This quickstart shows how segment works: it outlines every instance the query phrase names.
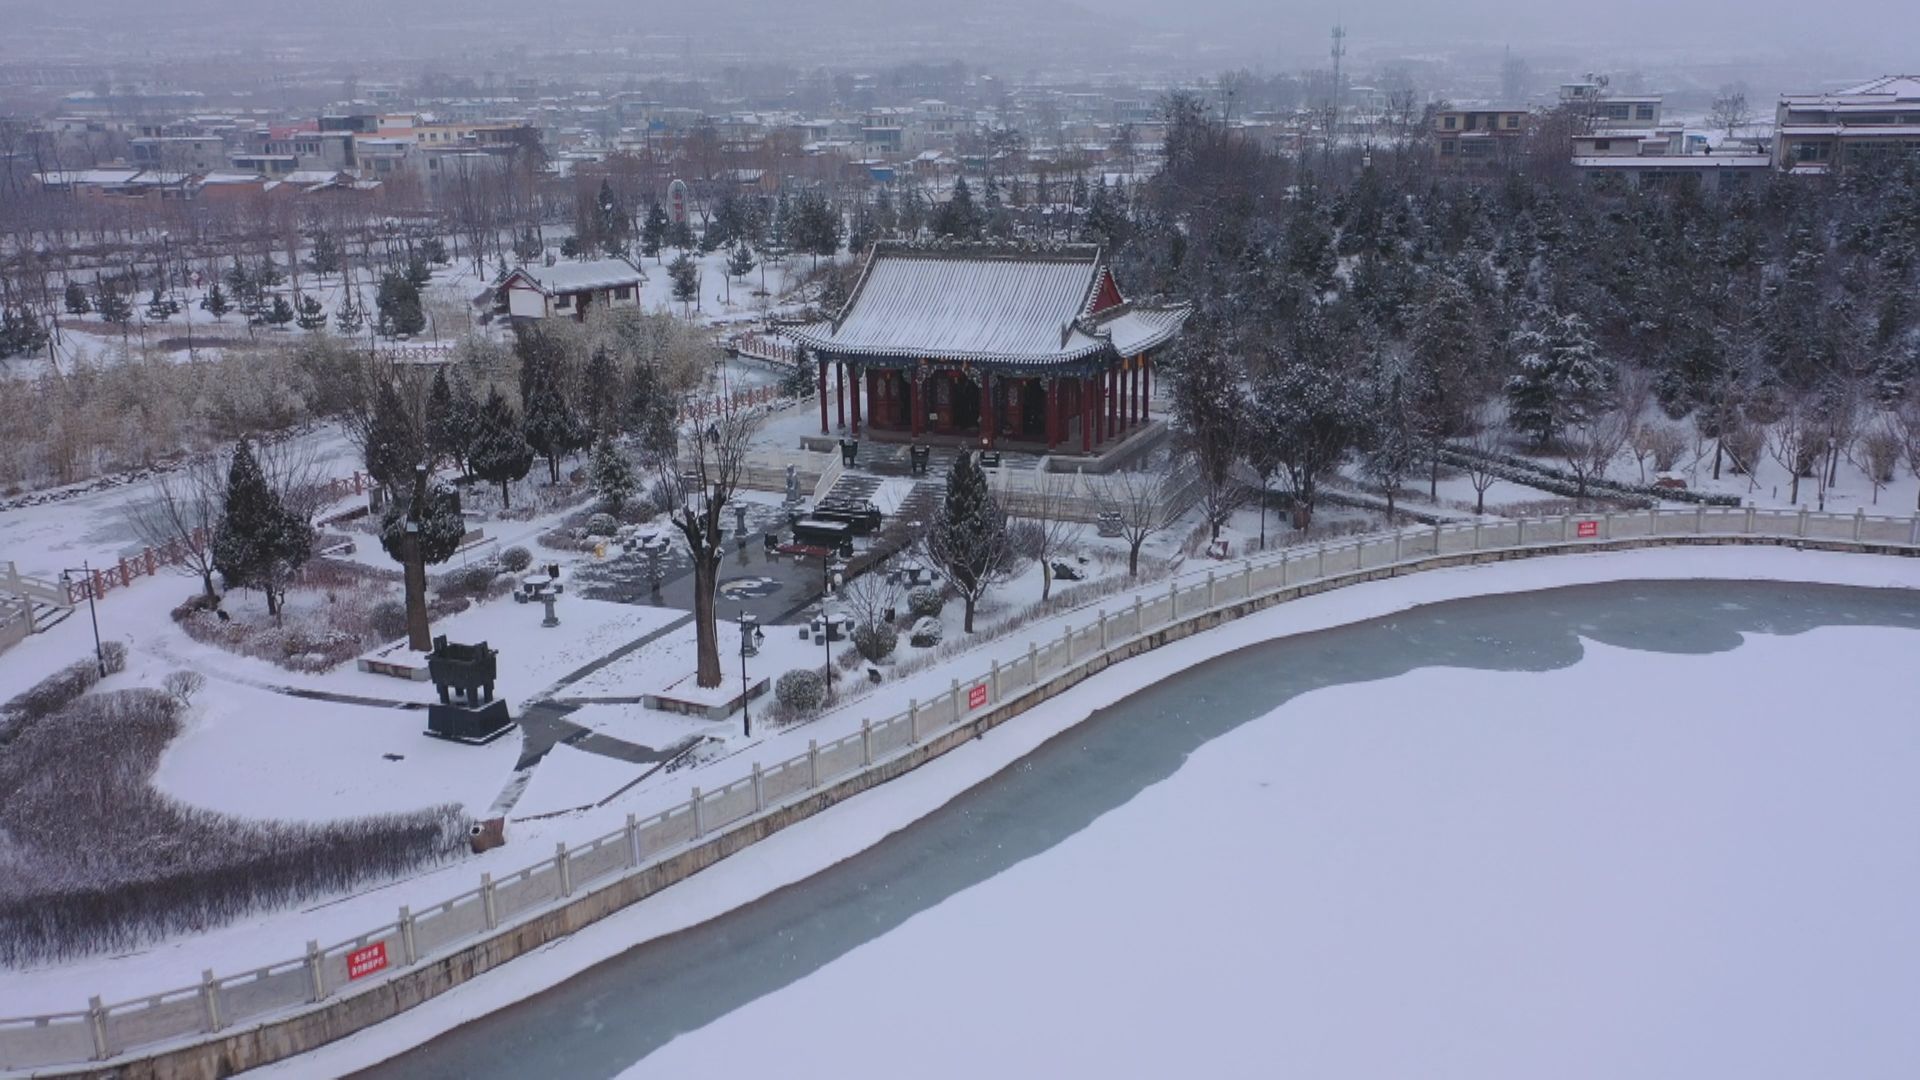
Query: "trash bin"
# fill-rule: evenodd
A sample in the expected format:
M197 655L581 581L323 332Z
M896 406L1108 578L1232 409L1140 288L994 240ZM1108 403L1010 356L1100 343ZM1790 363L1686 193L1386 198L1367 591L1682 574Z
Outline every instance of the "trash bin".
M911 472L915 476L927 474L930 459L930 448L920 444L915 444L910 449Z
M855 466L859 444L856 440L843 438L839 441L844 466Z

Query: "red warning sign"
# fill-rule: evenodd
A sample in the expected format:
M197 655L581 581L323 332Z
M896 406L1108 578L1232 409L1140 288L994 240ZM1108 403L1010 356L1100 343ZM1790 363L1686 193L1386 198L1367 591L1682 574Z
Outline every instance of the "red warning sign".
M968 692L968 706L970 710L984 707L988 703L989 693L987 685L983 683L972 686Z
M1577 522L1577 538L1596 538L1599 534L1599 522L1591 520L1585 520Z

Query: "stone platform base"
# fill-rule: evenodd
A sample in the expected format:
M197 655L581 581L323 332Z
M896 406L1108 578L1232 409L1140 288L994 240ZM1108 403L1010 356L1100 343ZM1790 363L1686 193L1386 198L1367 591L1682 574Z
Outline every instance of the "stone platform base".
M738 679L725 679L719 687L708 689L697 687L695 675L690 675L664 689L642 695L643 707L711 720L722 720L742 707L743 702L763 696L769 688L769 680L763 677L752 681L743 692Z

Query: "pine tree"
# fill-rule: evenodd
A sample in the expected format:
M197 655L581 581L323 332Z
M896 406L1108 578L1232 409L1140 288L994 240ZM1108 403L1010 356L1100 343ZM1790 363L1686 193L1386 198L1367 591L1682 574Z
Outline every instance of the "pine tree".
M653 366L643 359L635 363L628 380L624 428L635 436L643 453L648 459L659 460L674 453L677 443L677 405L667 391L659 374Z
M343 336L353 337L365 324L364 311L358 299L358 292L356 288L348 287L343 290L341 305L335 310L334 319L336 327Z
M395 337L415 335L426 328L426 316L422 307L419 287L404 275L387 272L382 276L376 297L379 332L384 336Z
M132 320L134 313L132 303L114 287L102 281L98 287L95 306L102 318L106 321L124 329Z
M231 309L231 305L218 280L210 284L208 292L201 302L202 309L212 315L217 321L222 319Z
M558 483L560 479L559 459L588 445L591 434L564 396L564 350L559 340L537 329L522 332L516 340L516 350L521 361L520 388L524 413L522 431L526 440L548 463L550 483Z
M670 225L668 216L657 200L651 202L643 224L641 238L643 255L656 258L658 262Z
M1558 315L1543 311L1514 334L1513 348L1517 356L1516 370L1506 384L1510 423L1515 429L1531 436L1538 447L1551 445L1565 426L1583 421L1612 382L1612 368L1598 356L1597 347L1584 319L1574 314Z
M620 515L637 490L638 484L633 468L612 438L603 435L595 444L590 473L590 480L599 498L602 509L609 514Z
M403 272L406 279L417 292L426 289L431 282L432 268L424 257L415 254L407 260Z
M978 218L966 179L963 175L957 179L950 197L935 213L932 225L933 232L938 236L962 240L977 239L980 232Z
M339 272L342 262L342 253L339 243L330 231L320 229L314 235L308 261L308 270L323 278L329 274Z
M311 332L323 329L327 322L327 315L320 301L309 295L304 295L299 299L296 320L301 329Z
M267 323L273 326L283 328L295 320L295 312L284 296L276 294L272 300L271 306L265 317Z
M456 553L468 529L458 492L453 485L441 482L430 485L419 534L421 552L425 565L444 563ZM408 484L389 501L381 520L380 541L383 549L397 562L405 562L406 525L412 509L413 488L410 478Z
M262 289L268 289L276 287L285 282L285 276L271 255L264 256L254 278L255 285Z
M68 314L76 316L83 316L92 311L92 305L84 287L77 282L70 281L65 285L64 296L64 306Z
M390 495L398 496L410 491L415 467L427 460L423 436L416 426L411 412L393 381L382 379L377 389L371 415L366 423L363 448L366 472L387 489Z
M503 508L510 508L509 484L527 476L536 454L522 434L519 419L511 406L497 388L490 388L489 394L480 411L469 459L472 472L483 480L500 485Z
M993 496L986 476L973 452L962 452L949 470L944 498L937 508L926 541L931 560L940 568L965 605L964 631L972 634L977 604L991 586L1004 579L1012 560L1005 515Z
M699 271L698 266L690 255L683 252L669 265L668 270L671 281L673 298L678 301L690 305L699 298Z
M757 265L754 254L743 239L732 250L725 265L729 281L734 278L743 278L754 270ZM731 303L729 283L729 303Z
M287 581L311 554L312 532L308 523L289 510L265 477L246 438L237 444L229 466L228 482L212 542L212 562L229 588L256 588L264 594L270 615L279 616Z
M0 309L0 358L30 355L45 347L48 341L48 336L38 319L30 310Z
M436 374L430 389L426 409L426 436L429 449L433 454L449 456L459 463L464 473L470 475L470 453L478 432L479 406L465 377L448 378L443 366Z
M618 368L611 353L605 347L598 347L591 355L583 375L583 387L585 422L592 433L597 436L619 433L623 410L620 398L620 380Z

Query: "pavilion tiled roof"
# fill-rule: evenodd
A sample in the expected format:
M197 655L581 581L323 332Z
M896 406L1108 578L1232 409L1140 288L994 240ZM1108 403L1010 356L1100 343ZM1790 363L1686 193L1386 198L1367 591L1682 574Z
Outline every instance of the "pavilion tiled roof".
M831 354L1031 365L1073 363L1113 350L1127 356L1136 355L1172 339L1189 312L1186 307L1142 309L1122 302L1093 311L1107 275L1100 249L1092 245L1037 247L977 244L930 247L884 243L876 245L850 298L835 319L793 327L785 332L801 345Z

